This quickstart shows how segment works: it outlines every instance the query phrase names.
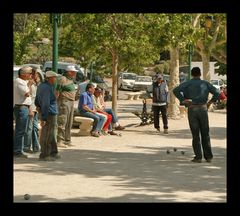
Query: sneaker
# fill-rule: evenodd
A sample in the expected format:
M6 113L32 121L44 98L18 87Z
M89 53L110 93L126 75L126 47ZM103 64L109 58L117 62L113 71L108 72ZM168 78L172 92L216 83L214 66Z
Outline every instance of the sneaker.
M100 136L98 132L96 131L92 131L91 134L91 136L98 137Z
M28 156L22 153L15 153L14 156L16 158L28 158Z
M111 135L119 135L113 131L112 131L107 132Z
M116 127L115 126L115 130L124 130L126 128L120 125Z
M164 134L168 134L168 129L164 129Z
M212 162L212 158L208 158L210 159L206 159L206 162L211 163Z
M108 135L108 132L103 130L100 132L104 135Z
M160 128L157 128L156 131L158 133L160 133Z
M23 151L27 153L28 153L32 154L34 152L30 149L24 149Z
M196 163L201 163L202 161L203 160L199 159L194 158L190 161Z

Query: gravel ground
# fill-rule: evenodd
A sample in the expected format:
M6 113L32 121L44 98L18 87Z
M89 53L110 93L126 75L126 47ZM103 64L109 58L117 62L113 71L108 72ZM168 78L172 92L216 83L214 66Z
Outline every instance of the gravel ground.
M142 109L142 100L129 101L125 100L118 100L119 122L127 128L121 132L122 136L104 136L97 138L89 136L77 136L78 129L72 129L72 141L75 146L64 149L59 149L62 158L53 162L38 161L38 154L29 155L29 159L14 159L14 202L161 202L213 202L226 203L226 110L214 112L209 112L211 142L214 156L212 163L203 162L198 165L189 161L194 157L191 145L191 136L188 124L187 118L182 118L178 120L169 120L169 134L157 133L152 125L139 126L141 120L130 112ZM31 196L29 200L24 200L24 193Z

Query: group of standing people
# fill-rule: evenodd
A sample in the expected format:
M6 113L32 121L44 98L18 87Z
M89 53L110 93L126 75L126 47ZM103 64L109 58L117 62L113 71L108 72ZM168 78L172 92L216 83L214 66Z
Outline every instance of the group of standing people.
M41 70L29 67L22 67L19 71L19 77L15 80L14 87L14 111L16 126L15 124L14 145L14 157L28 158L24 152L29 153L33 153L40 152L39 159L45 161L52 161L60 158L61 157L58 153L58 147L66 148L73 145L71 141L71 130L73 122L74 106L74 102L76 100L76 91L74 81L77 71L74 66L69 65L66 69L66 73L58 79L59 75L53 71L47 71L44 78ZM106 108L103 100L98 104L99 100L97 94L102 89L97 90L95 96L93 94L96 87L90 83L86 85L86 89L82 89L79 105L84 100L91 100L92 109L97 109L98 115L94 116L94 122L93 129L91 134L98 137L103 134L117 135L112 129L112 123L115 124L115 130L123 130L124 128L119 124L116 116L111 109ZM40 120L41 131L41 135L39 140L39 130L38 126ZM85 97L89 95L91 97ZM80 108L80 114L82 113ZM87 115L85 112L83 115Z
M63 147L72 146L71 139L71 129L73 121L74 105L76 98L76 92L73 80L76 75L77 70L72 66L68 66L66 70L66 74L59 79L56 89L54 87L58 74L52 71L47 71L45 75L45 81L43 81L43 76L40 70L29 67L22 67L19 71L19 77L15 80L14 89L14 112L16 124L15 126L14 147L14 157L28 158L23 152L32 153L41 151L39 158L40 160L49 161L59 159L58 147ZM182 83L172 90L174 94L180 102L179 103L188 107L188 119L190 128L192 135L192 145L195 157L190 161L200 163L203 156L207 162L211 162L213 157L209 133L208 109L210 105L218 100L220 93L213 85L206 81L200 79L201 73L200 68L194 67L191 71L192 79ZM112 129L121 130L126 129L119 124L116 114L111 109L106 107L103 96L102 89L96 87L91 83L86 83L86 90L80 94L78 106L79 115L94 119L91 135L98 138L102 135L117 135ZM159 112L162 116L164 133L168 134L168 122L167 113L168 95L169 93L167 83L163 79L162 75L159 74L153 83L152 90L154 125L155 129L160 132ZM38 130L38 119L42 128L39 145ZM208 100L209 93L213 94L212 98Z

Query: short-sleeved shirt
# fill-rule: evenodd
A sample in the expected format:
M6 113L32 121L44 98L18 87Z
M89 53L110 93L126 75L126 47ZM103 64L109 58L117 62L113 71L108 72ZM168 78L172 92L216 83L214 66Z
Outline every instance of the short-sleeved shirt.
M93 95L88 92L83 92L80 96L78 107L79 110L84 112L88 112L82 108L84 107L82 106L87 105L92 111L94 107L93 96Z
M75 99L76 89L75 91L75 86L72 79L67 78L66 76L62 76L57 85L57 86L56 90L60 92L59 97L63 97L69 100L74 101Z
M24 95L28 92L30 92L30 90L27 84L28 84L28 81L26 80L24 80L20 78L16 78L14 85L14 105L16 104L27 105L31 105L32 103L32 101L31 96L27 97Z

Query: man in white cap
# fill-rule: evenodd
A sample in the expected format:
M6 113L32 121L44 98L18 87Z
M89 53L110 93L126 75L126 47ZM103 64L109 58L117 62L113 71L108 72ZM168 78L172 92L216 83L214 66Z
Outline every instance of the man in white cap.
M14 112L16 125L15 126L14 147L14 156L17 157L23 158L27 158L27 155L23 154L24 140L24 135L25 137L27 131L26 130L27 126L28 116L33 114L32 113L30 107L30 106L32 102L30 92L30 87L32 83L33 82L29 81L32 73L32 68L27 66L28 67L24 67L20 68L19 73L19 77L15 79L14 88Z
M66 69L66 73L62 76L57 85L56 92L58 105L59 109L58 122L58 127L57 142L59 147L63 147L65 148L68 146L73 146L71 143L71 130L73 122L74 106L75 97L76 93L75 86L73 81L75 77L78 70L76 69L74 65L68 65Z
M53 161L61 157L58 155L57 140L56 136L57 130L57 119L58 109L57 104L56 97L53 90L53 86L55 82L58 75L55 72L51 71L47 71L46 74L45 82L41 83L38 87L36 95L35 104L39 113L39 118L41 121L40 125L41 123L42 130L40 138L41 152L39 158L39 160L48 161Z

